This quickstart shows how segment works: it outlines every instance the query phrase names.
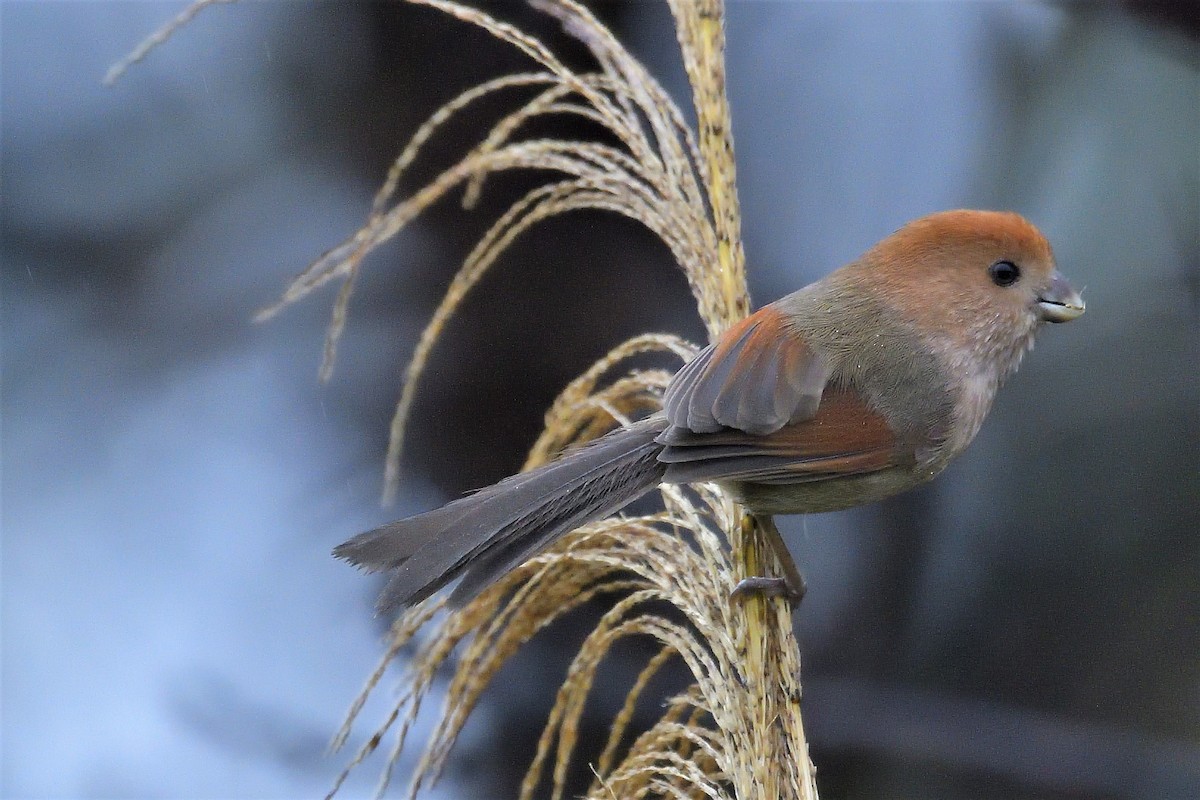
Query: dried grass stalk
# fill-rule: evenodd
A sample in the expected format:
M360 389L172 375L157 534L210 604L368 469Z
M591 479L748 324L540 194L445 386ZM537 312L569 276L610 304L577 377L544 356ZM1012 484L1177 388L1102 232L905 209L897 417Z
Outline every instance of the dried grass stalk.
M545 784L555 800L563 796L583 708L605 655L624 638L649 636L659 647L633 683L595 762L588 798L817 798L800 715L799 657L788 602L758 596L731 604L730 592L741 578L779 572L757 525L714 485L660 488L664 511L649 516L612 518L588 524L507 575L468 605L450 614L436 596L403 614L391 628L389 646L333 743L343 747L365 701L402 649L415 646L392 710L351 760L331 792L392 732L395 736L379 786L381 796L436 675L452 663L446 704L410 781L410 797L440 777L458 735L493 676L537 631L602 594L613 602L576 654L558 693L520 793L528 799ZM711 337L748 313L728 103L725 96L723 10L720 0L669 0L699 122L697 140L664 90L586 9L572 0L534 1L591 51L596 70L582 74L566 67L544 43L479 10L443 0L414 0L484 29L528 55L535 69L485 82L445 104L420 127L395 161L362 228L311 264L260 317L266 319L332 280L342 280L327 334L322 376L329 377L363 257L448 193L462 186L465 206L473 206L491 173L530 168L558 175L515 202L490 228L464 261L416 346L392 424L384 494L394 493L405 422L418 381L444 326L471 289L515 238L543 219L584 208L615 211L643 223L666 243L686 275ZM648 334L620 345L567 387L546 415L545 431L531 450L526 469L545 462L562 450L659 406L670 373L654 369L605 380L629 356L659 349L687 360L696 348L674 337ZM427 142L466 107L482 97L515 89L537 92L482 135L476 147L409 197L396 198L400 179ZM695 684L668 701L659 722L630 740L633 714L655 674L676 658L690 671ZM519 138L527 122L550 115L582 116L613 133L619 146L583 141ZM129 57L138 59L206 3L199 3Z

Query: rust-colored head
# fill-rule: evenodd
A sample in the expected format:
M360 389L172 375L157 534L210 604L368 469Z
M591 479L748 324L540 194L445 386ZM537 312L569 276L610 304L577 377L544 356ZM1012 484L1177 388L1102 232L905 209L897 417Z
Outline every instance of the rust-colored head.
M892 308L923 331L1000 362L1002 373L1015 366L1040 322L1066 322L1081 315L1085 306L1080 296L1057 271L1051 247L1039 230L1020 215L1008 212L957 210L932 214L909 223L867 252L852 268Z

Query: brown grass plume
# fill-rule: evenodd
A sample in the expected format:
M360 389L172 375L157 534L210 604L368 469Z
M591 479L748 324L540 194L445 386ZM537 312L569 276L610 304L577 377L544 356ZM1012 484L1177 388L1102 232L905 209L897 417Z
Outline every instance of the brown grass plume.
M607 745L591 766L595 778L585 797L601 800L645 798L816 798L816 790L800 714L799 658L788 601L755 596L731 602L730 591L745 576L779 573L762 527L713 484L687 488L662 486L662 512L638 517L617 516L584 526L515 570L463 608L450 613L436 596L399 617L390 630L389 646L335 739L335 748L345 744L365 702L403 648L415 646L415 654L402 666L401 689L389 715L353 757L340 780L392 736L378 794L382 794L437 674L451 670L446 704L410 781L411 797L438 778L470 713L500 667L542 628L599 595L612 604L579 648L559 689L520 793L526 799L547 784L555 800L563 796L583 708L603 659L617 642L632 637L649 638L657 645L611 724ZM330 281L341 281L326 338L322 377L331 372L357 277L367 255L448 193L461 189L466 207L473 206L490 174L529 168L555 176L519 199L493 223L464 261L418 341L392 421L384 497L395 494L406 419L423 370L445 325L471 289L514 240L542 220L578 209L612 210L642 223L665 242L686 276L711 337L748 313L728 103L725 95L723 8L719 0L670 0L683 60L692 88L699 133L693 134L680 109L646 70L586 8L571 0L534 1L588 48L596 66L589 72L572 71L544 43L480 10L444 0L413 0L480 27L528 56L530 70L489 80L448 101L418 129L391 167L362 228L309 265L259 317L267 319ZM563 391L546 415L545 431L532 448L526 469L659 406L669 373L648 370L610 378L630 355L660 350L688 360L697 348L670 335L643 335L615 348ZM410 196L396 196L401 177L441 128L477 99L519 88L531 96L483 133L469 153ZM634 709L655 674L674 658L685 664L695 682L679 696L666 698L661 718L646 731L630 731ZM606 128L620 145L521 136L529 121L551 115L578 115ZM213 0L203 0L157 33L112 71L112 79Z

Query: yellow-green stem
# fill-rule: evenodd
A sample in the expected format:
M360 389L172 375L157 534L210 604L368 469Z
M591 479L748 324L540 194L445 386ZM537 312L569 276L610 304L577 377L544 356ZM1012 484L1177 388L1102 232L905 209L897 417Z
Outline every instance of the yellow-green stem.
M756 706L756 730L751 732L755 752L742 753L741 775L733 777L739 797L786 798L817 800L817 791L800 712L799 650L792 632L790 600L758 593L747 596L741 606L744 617L744 677ZM724 52L724 10L722 0L671 0L685 65L693 90L698 126L700 154L706 166L709 195L717 241L722 306L710 319L710 335L714 336L749 313L749 295L746 287L744 251L742 247L730 110L726 94ZM781 568L754 518L743 516L732 532L732 557L738 579L776 573Z

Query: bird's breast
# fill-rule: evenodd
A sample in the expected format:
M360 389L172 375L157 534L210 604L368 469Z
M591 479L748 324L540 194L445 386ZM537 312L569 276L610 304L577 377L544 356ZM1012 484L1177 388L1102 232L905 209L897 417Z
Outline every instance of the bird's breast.
M799 514L832 512L877 502L921 484L935 476L939 470L932 471L912 465L885 469L876 472L827 478L822 480L791 484L765 484L749 482L730 482L722 484L738 501L754 512L762 514Z

